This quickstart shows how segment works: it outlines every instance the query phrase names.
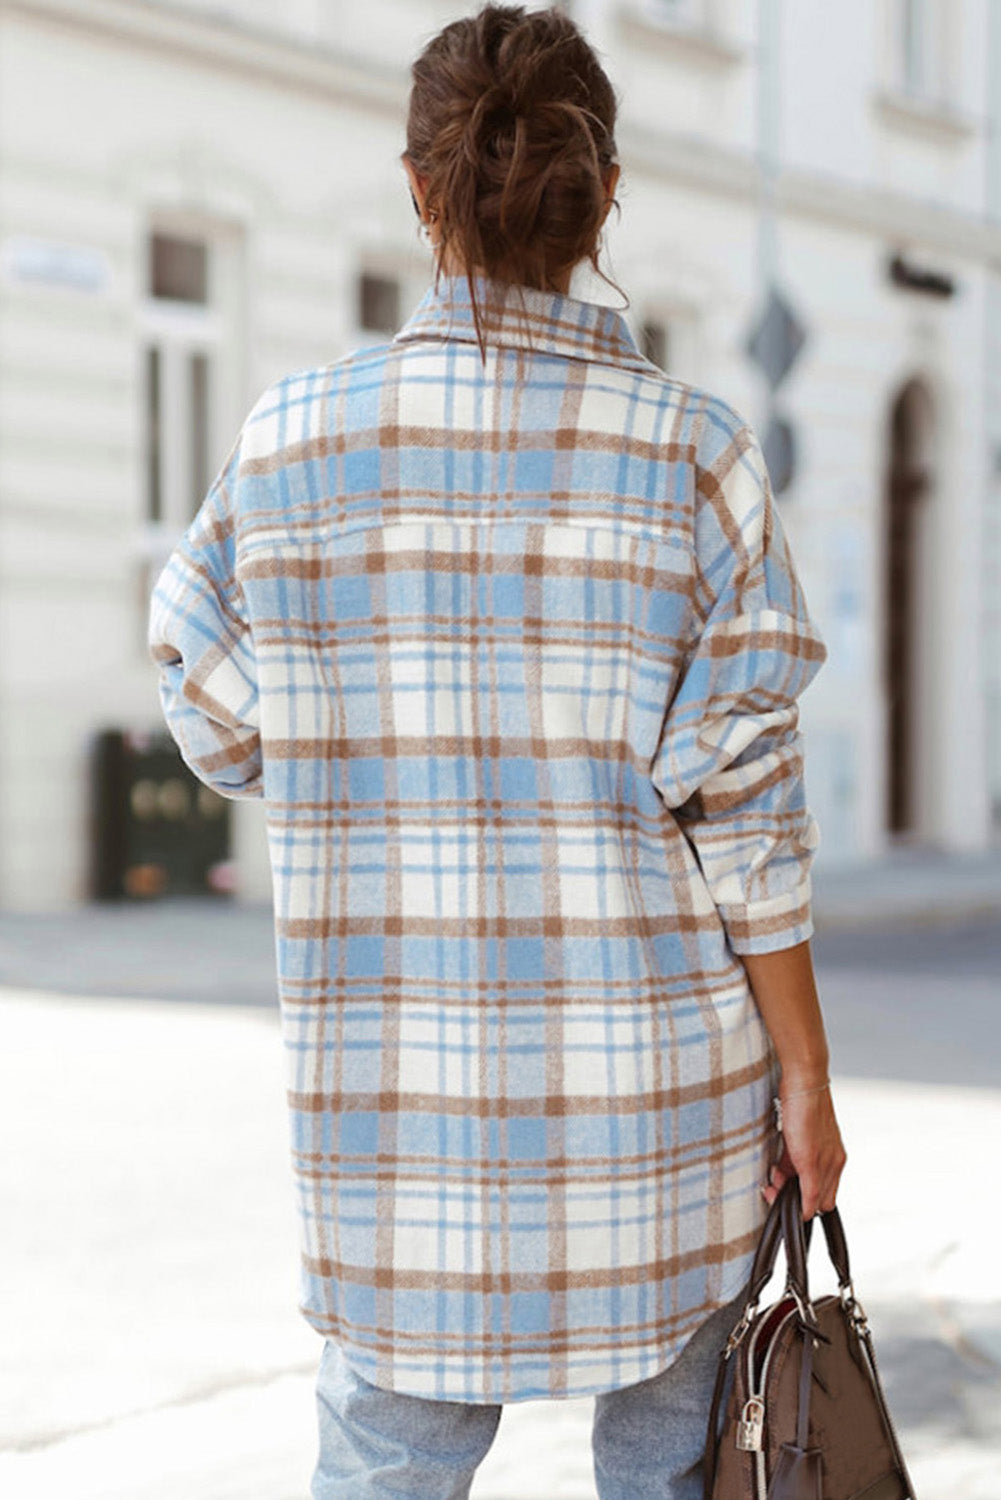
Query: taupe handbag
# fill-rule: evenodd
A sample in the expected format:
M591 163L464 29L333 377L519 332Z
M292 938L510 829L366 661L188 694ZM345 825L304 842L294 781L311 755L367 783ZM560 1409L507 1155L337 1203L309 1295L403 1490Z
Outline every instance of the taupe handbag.
M807 1273L807 1257L813 1220L804 1223L798 1177L787 1179L771 1207L758 1244L743 1311L721 1356L709 1420L704 1466L704 1500L916 1500L881 1385L869 1324L852 1285L845 1234L837 1208L820 1215L828 1251L839 1280L839 1293L810 1300ZM780 1241L784 1242L789 1277L780 1300L758 1312L758 1300L773 1271ZM736 1360L721 1433L718 1424L730 1359Z

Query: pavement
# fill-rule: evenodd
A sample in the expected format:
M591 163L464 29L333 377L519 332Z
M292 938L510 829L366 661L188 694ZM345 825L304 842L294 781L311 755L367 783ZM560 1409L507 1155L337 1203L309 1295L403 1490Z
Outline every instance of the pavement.
M1001 846L980 852L957 854L904 844L881 858L859 864L815 865L813 877L813 909L817 932L884 926L889 923L901 926L936 926L1001 913Z
M316 1440L314 1380L322 1342L296 1311L298 1264L269 908L222 903L162 902L39 916L0 914L0 1131L13 1148L0 1154L0 1196L7 1225L0 1352L0 1495L29 1500L307 1500ZM889 878L886 870L841 886L817 881L815 959L831 1040L835 1097L849 1158L839 1197L858 1291L870 1315L887 1392L920 1500L1001 1500L1001 1295L996 1271L999 1228L997 1146L1001 1129L1001 863L986 869L907 869L912 906L888 900L878 921L872 909ZM492 1448L476 1475L470 1500L595 1500L590 1451L591 1399L508 1403ZM821 1248L810 1262L819 1291L835 1289Z

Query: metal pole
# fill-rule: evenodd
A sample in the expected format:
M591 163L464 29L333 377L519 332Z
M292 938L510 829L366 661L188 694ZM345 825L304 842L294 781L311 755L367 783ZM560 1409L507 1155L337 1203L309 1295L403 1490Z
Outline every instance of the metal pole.
M776 196L776 181L780 167L780 109L779 0L758 0L756 85L757 89L756 139L758 219L757 224L756 284L759 303L763 307L771 285L778 280L778 246ZM766 430L774 413L774 394L770 381L766 380L765 411L760 430Z
M988 462L984 463L984 504L981 520L981 628L980 635L985 644L980 664L984 703L988 822L988 836L1001 832L1001 675L996 664L1001 641L1001 605L998 598L998 569L1001 564L1001 543L990 539L998 536L1001 525L1001 429L992 421L989 397L983 407L983 429ZM1001 222L1001 6L997 0L988 0L986 7L985 86L985 159L984 218L989 223ZM1001 275L992 258L985 265L985 293L984 366L981 390L986 393L993 391L997 364L1001 355Z

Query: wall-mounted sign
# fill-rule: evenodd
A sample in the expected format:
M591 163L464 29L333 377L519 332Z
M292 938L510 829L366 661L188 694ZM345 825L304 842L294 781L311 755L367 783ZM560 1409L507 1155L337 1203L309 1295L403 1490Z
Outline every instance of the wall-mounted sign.
M773 413L762 438L762 450L774 494L781 495L790 485L795 475L796 463L795 431L789 421Z
M90 293L106 291L111 279L111 262L106 252L96 247L38 239L25 236L9 236L0 245L0 266L7 281L66 287Z
M781 383L795 362L806 340L806 329L787 299L777 286L769 285L764 305L754 323L745 344L745 350L753 361L761 368L773 390Z
M895 284L917 292L936 297L947 298L953 296L957 290L954 278L943 272L927 267L921 267L907 260L904 255L897 253L889 259L887 268L890 281Z

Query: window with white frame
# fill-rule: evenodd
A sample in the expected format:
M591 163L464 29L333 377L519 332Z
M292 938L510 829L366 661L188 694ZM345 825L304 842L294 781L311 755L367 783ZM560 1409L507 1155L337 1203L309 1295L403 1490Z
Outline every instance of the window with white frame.
M941 101L946 90L945 45L945 26L947 18L942 0L899 0L898 22L899 72L902 90L910 96L931 101Z
M223 395L232 407L235 353L229 333L232 312L215 292L223 280L218 262L222 247L209 235L154 227L146 237L143 295L138 313L139 375L141 383L142 489L140 537L141 568L140 611L145 620L151 590L172 549L198 510L221 461L219 439L230 411L220 412ZM236 280L229 263L226 282Z
M220 336L219 320L208 300L209 243L154 232L148 240L148 294L143 313L144 409L146 443L145 506L147 523L177 532L183 530L195 514L208 487L210 400L214 356Z

